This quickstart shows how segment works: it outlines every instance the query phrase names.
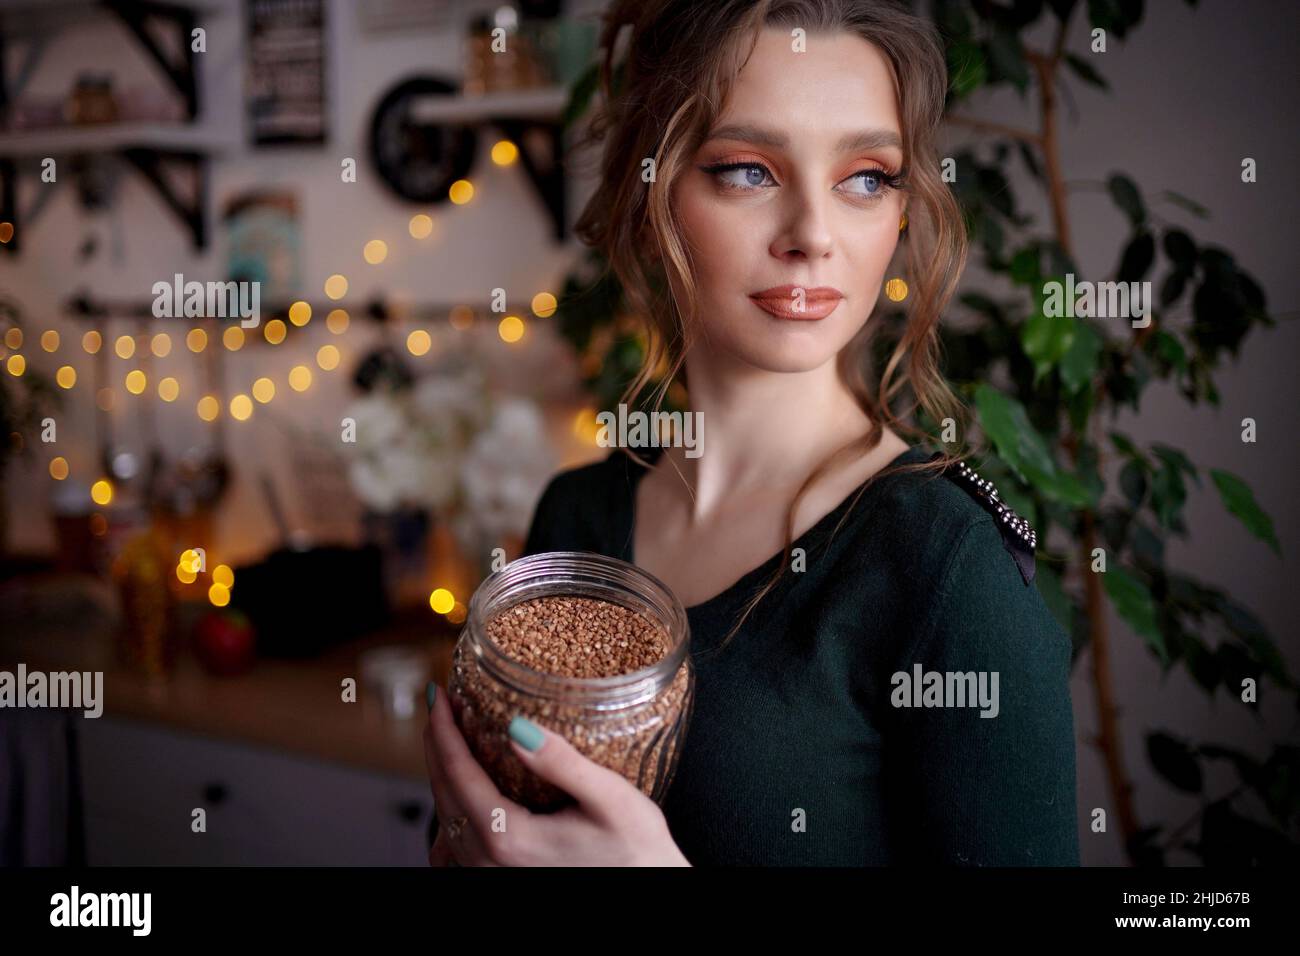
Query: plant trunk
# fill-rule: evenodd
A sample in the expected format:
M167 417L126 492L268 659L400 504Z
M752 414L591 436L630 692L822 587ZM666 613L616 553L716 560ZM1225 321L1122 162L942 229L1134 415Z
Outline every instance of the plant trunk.
M1079 560L1084 584L1092 668L1091 672L1098 725L1096 744L1103 756L1111 798L1126 854L1132 861L1131 842L1139 828L1132 797L1133 788L1125 768L1111 677L1103 588L1097 573L1091 571L1092 553L1096 545L1095 516L1090 509L1083 512ZM1055 80L1065 29L1064 22L1053 56L1032 58L1038 74L1041 97L1041 143L1057 244L1073 259L1069 227L1066 189L1061 170L1056 124ZM1081 440L1068 442L1077 461Z

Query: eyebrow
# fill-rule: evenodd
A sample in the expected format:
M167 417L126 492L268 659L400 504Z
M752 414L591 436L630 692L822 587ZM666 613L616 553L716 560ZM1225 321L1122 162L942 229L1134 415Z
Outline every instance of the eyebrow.
M782 133L757 126L744 124L732 124L719 127L709 133L705 142L715 139L730 139L782 149L788 146L789 138ZM897 133L887 129L873 128L846 134L836 143L836 152L843 152L890 147L902 149L902 143Z

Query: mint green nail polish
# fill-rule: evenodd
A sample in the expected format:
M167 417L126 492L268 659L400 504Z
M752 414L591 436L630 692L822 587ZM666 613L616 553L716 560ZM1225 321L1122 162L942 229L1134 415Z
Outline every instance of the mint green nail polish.
M428 709L431 711L436 697L436 685L433 681L429 681L426 687L426 700Z
M512 739L530 752L534 752L540 748L544 740L544 736L541 730L532 722L521 716L515 716L509 726L509 734Z

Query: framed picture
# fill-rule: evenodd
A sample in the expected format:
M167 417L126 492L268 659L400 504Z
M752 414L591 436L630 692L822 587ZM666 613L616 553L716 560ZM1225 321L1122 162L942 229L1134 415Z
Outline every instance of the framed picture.
M256 146L282 144L323 144L327 137L325 50L325 0L246 0L246 19L248 34L247 92L246 97L252 144Z

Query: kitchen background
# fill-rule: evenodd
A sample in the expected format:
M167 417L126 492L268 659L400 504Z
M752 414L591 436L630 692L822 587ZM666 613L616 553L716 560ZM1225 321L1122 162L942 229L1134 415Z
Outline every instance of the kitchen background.
M106 670L105 718L71 723L56 711L0 713L0 858L6 863L423 863L430 802L420 746L420 687L445 665L466 602L494 554L516 552L540 489L556 470L596 458L594 399L581 385L590 366L549 321L567 277L583 268L583 249L566 232L592 185L587 172L560 166L568 91L593 55L600 2L489 4L408 0L196 0L145 17L137 3L0 2L5 131L0 132L0 309L7 394L55 395L56 441L41 442L44 414L15 426L3 464L0 668ZM1250 264L1276 315L1294 317L1295 122L1277 120L1278 91L1292 88L1300 11L1292 4L1152 4L1142 30L1107 56L1108 93L1081 86L1060 131L1068 179L1101 180L1115 167L1207 203L1214 217L1200 230ZM1221 380L1221 407L1193 409L1158 389L1126 430L1149 441L1174 436L1198 463L1229 466L1250 482L1288 554L1296 535L1297 344L1294 321L1252 339ZM1147 820L1179 820L1197 800L1166 785L1144 758L1145 732L1157 724L1255 749L1263 726L1287 728L1277 713L1211 708L1180 671L1165 678L1136 639L1115 640L1112 666L1138 811ZM1297 663L1286 567L1228 516L1210 488L1191 488L1186 512L1194 540L1172 546L1172 563L1217 582L1258 614ZM155 282L244 278L262 281L261 325L150 316ZM1083 659L1076 670L1080 835L1085 864L1122 863L1117 837L1088 830L1092 808L1108 806ZM1085 275L1110 270L1121 214L1085 194L1071 198L1077 256ZM991 122L1013 122L1024 108L1011 93L983 96L968 113ZM1230 441L1247 415L1260 421L1261 438L1245 458ZM485 51L489 26L505 27L520 57L493 57ZM208 833L193 833L189 809L169 828L178 806L206 809ZM1243 154L1257 158L1259 180L1244 189L1237 176ZM406 401L388 400L383 383L410 378ZM947 149L978 141L968 129L951 129ZM185 52L197 26L204 49Z

